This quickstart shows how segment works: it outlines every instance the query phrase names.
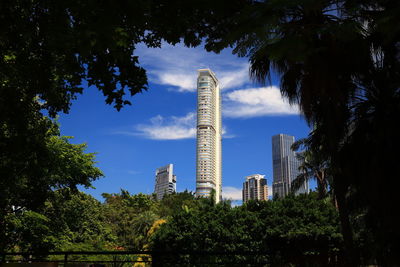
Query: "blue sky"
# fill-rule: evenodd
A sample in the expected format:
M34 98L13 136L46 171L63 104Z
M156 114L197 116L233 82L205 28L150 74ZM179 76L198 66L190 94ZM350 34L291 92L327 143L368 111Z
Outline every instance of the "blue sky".
M239 58L227 50L219 54L208 53L202 48L186 48L180 45L174 46L164 45L162 49L139 46L136 51L140 63L147 71L149 82L149 90L131 97L132 106L126 106L119 113L111 106L105 104L103 95L94 87L88 88L73 103L69 114L62 114L59 119L62 134L75 137L71 142L76 143L87 142L89 152L97 152L97 166L104 172L105 177L93 182L95 189L83 190L100 199L103 192L116 193L122 188L132 193L152 193L154 189L155 169L170 163L174 163L174 169L177 176L177 191L195 191L195 158L196 88L197 68L211 68L216 74L221 86L224 134L222 143L223 185L223 197L235 200L241 200L241 189L245 176L258 173L266 175L270 192L272 180L271 136L280 133L294 135L297 139L307 136L309 128L299 113L298 107L290 105L280 97L279 83L276 77L272 77L273 86L264 86L251 82L248 73L248 63L246 58Z

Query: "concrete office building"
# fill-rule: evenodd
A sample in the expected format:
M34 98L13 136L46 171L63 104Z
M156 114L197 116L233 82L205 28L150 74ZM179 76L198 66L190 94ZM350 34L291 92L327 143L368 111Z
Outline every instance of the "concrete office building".
M250 200L264 200L264 201L268 200L268 190L267 181L264 177L266 176L258 174L257 174L246 176L246 180L243 184L243 188L242 192L243 202L246 202Z
M297 158L295 152L291 150L291 145L295 142L294 136L283 134L279 134L272 137L272 147L273 169L273 197L285 197L290 193L291 189L291 182L297 177L299 173L298 168L301 163ZM308 183L305 183L295 194L305 193L309 193L309 188Z
M198 93L197 98L197 140L196 163L196 196L209 197L212 190L215 190L215 201L219 202L221 198L222 177L221 170L221 135L222 131L221 122L221 103L219 83L214 73L209 69L198 69L197 89Z
M157 169L156 170L155 177L156 175L155 182L155 192L157 196L157 199L160 200L164 197L165 194L170 194L174 192L176 192L176 177L173 173L173 164L168 164L168 165L161 167Z

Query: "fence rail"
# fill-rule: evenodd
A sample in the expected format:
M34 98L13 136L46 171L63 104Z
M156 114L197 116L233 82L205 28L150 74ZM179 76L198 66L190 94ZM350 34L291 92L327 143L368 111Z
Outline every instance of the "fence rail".
M124 266L124 264L141 263L145 266L176 266L176 264L188 266L194 265L197 266L222 265L239 266L269 266L271 252L265 251L200 251L182 250L180 251L72 251L50 252L37 253L27 252L20 252L0 253L0 266L5 266L12 263L53 263L57 266L72 266L80 264L92 264L92 266L113 266L117 267ZM295 257L290 261L316 263L311 266L336 266L341 255L304 255L300 257Z

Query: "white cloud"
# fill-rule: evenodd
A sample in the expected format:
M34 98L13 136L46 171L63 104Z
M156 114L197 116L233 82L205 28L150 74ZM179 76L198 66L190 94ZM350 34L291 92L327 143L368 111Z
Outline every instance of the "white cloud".
M262 116L281 115L295 115L300 113L298 106L295 105L291 106L281 95L279 88L273 86L268 87L254 88L237 90L226 93L223 97L224 101L223 106L223 113L225 117L240 118L245 118Z
M195 91L196 86L195 75L193 74L172 73L164 72L163 72L159 71L161 72L156 72L158 77L157 78L157 83L164 85L168 85L172 86L177 87L179 92L191 92Z
M242 200L242 189L237 188L230 186L224 186L226 187L222 187L222 198L231 200L235 201L238 200Z
M116 131L112 133L114 134L132 136L141 136L148 139L159 140L174 140L196 138L196 113L191 112L181 117L175 116L165 117L158 115L150 119L150 122L147 124L142 124L136 125L132 131ZM234 138L235 135L227 133L226 127L222 127L222 134L223 138Z
M143 124L136 127L137 134L149 139L160 140L175 140L182 139L195 138L196 134L196 130L195 125L196 113L191 112L183 117L179 117L173 116L169 118L165 118L160 115L154 117L150 120L150 124L146 125Z
M249 66L246 60L238 58L227 51L217 54L206 52L203 47L195 48L188 48L181 45L171 46L173 45L163 44L162 48L148 48L140 45L137 50L140 62L147 67L150 81L162 85L171 86L178 92L196 92L197 69L204 68L210 68L215 72L219 81L222 90L240 87L250 82L248 72Z
M223 139L228 139L238 137L234 134L228 133L226 127L224 126L222 126L222 135Z
M227 72L221 72L215 75L219 75L217 77L219 80L221 88L221 90L223 90L227 89L241 86L246 83L249 82L249 65L247 64L243 64L242 66L235 71Z

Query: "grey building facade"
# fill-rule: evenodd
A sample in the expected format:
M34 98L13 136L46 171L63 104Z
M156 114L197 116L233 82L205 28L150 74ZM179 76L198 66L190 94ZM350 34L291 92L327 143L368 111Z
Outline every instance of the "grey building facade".
M285 197L290 193L291 189L291 182L297 177L299 173L298 168L301 163L297 158L295 152L291 150L291 146L295 140L294 136L283 134L279 134L272 137L272 149L273 171L273 197ZM309 193L309 188L308 183L305 183L295 194L305 193Z
M166 194L170 194L174 192L176 192L176 177L173 173L173 164L169 164L167 165L156 169L155 178L155 191L154 191L156 195L158 200L161 200L164 196Z

